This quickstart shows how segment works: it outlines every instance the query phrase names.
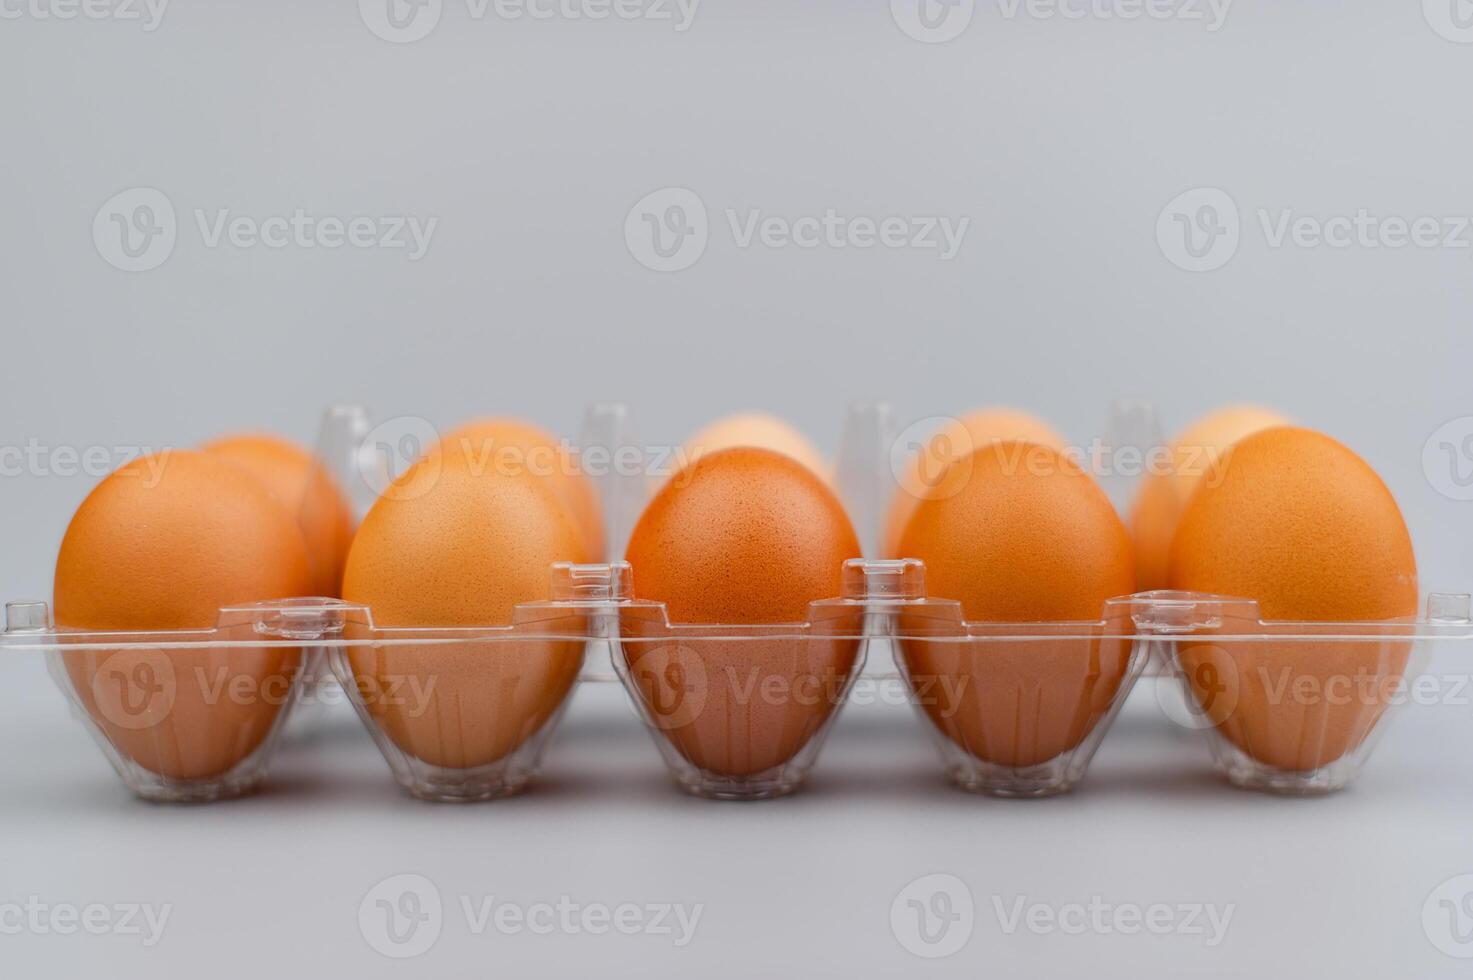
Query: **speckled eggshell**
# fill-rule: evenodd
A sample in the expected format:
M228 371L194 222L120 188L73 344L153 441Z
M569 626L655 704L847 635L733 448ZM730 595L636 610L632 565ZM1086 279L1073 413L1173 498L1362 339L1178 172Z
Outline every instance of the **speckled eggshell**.
M952 465L968 467L964 483L950 496L920 502L901 536L900 551L925 563L928 596L958 601L968 622L1021 624L1100 621L1107 600L1134 592L1133 554L1126 529L1094 479L1054 448L1036 443L1005 441L985 445ZM900 644L909 677L922 707L945 736L977 758L999 765L1023 768L1047 762L1075 747L1103 716L1119 688L1129 662L1129 643L1092 637L1088 626L1076 630L1077 637L1010 642L1005 635L1039 631L1011 626L994 639L966 642L907 639Z
M222 459L196 452L172 450L131 461L103 480L80 505L67 530L58 555L54 586L55 617L59 627L107 631L201 630L216 627L221 608L311 593L305 544L297 525L265 488ZM153 773L180 780L213 777L228 771L259 747L281 710L282 697L301 666L301 652L294 648L216 648L205 649L63 651L65 668L86 711L117 750ZM127 717L116 692L140 676L168 690L157 717ZM221 697L223 690L246 691L246 696Z
M628 548L636 598L663 602L671 621L678 624L797 624L807 620L809 603L841 595L843 562L860 556L857 538L841 505L825 482L804 465L781 453L755 448L732 448L707 455L666 484L639 519ZM780 639L755 631L741 638L720 641L648 630L648 623L626 621L626 636L656 637L658 642L625 642L622 654L649 707L663 703L664 670L647 669L677 648L687 671L701 673L702 704L693 717L661 726L662 733L692 763L712 773L746 777L778 767L802 750L832 712L856 659L857 641L850 639Z
M1377 474L1349 448L1320 433L1298 427L1276 427L1245 437L1228 451L1220 483L1199 486L1185 508L1171 548L1169 580L1173 588L1256 600L1265 620L1340 622L1383 621L1415 616L1418 602L1417 572L1411 539L1396 502ZM1382 642L1267 642L1183 643L1180 662L1219 731L1251 757L1271 767L1300 773L1330 764L1358 746L1383 714L1410 653L1407 642L1390 639ZM1204 689L1203 677L1232 694L1223 697Z
M388 488L363 521L350 550L344 576L344 599L369 606L376 627L489 627L511 625L516 604L549 598L552 564L587 560L581 531L548 482L528 474L513 476L478 470L464 453L431 454L422 459ZM361 692L427 691L427 701L381 697L366 703L373 718L401 749L431 765L457 769L472 768L501 760L542 727L567 698L581 665L582 644L574 641L470 640L456 644L352 649L349 659Z

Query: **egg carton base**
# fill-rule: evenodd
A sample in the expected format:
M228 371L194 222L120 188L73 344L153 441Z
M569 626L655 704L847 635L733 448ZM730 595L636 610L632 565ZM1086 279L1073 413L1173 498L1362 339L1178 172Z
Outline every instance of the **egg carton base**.
M1051 763L1020 769L974 762L968 765L955 765L948 767L946 774L950 784L969 793L1004 798L1042 798L1060 795L1069 792L1078 780L1069 776L1067 765Z
M1346 788L1360 768L1362 760L1350 756L1312 770L1298 771L1283 770L1267 766L1252 759L1240 751L1235 750L1230 757L1220 761L1218 765L1219 770L1229 783L1236 788L1279 796L1321 796L1336 793Z

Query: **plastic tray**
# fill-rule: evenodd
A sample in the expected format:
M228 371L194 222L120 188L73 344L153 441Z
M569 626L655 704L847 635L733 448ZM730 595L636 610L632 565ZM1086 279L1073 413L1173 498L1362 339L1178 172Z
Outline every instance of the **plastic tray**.
M855 559L845 563L843 595L812 603L804 622L752 626L672 624L662 604L634 599L637 570L624 563L553 566L548 600L519 605L511 623L472 628L382 628L367 607L330 599L290 599L223 608L212 630L148 633L56 631L45 602L8 603L0 651L44 651L59 686L127 785L147 800L202 801L235 796L260 784L289 713L322 684L341 684L400 784L426 800L477 800L513 793L527 785L576 682L620 679L676 781L692 793L713 798L756 799L788 793L802 784L857 677L901 683L934 737L946 776L962 788L1004 796L1042 796L1065 791L1080 780L1134 683L1153 664L1178 679L1185 706L1179 720L1208 737L1217 767L1237 785L1287 794L1340 789L1357 773L1434 645L1473 643L1468 595L1433 594L1423 620L1378 623L1266 623L1252 600L1160 591L1111 599L1095 622L967 623L957 601L927 595L920 561ZM374 425L359 407L330 409L317 448L322 465L351 493L360 514L435 435L425 420L401 418ZM850 410L833 478L867 549L872 549L889 502L896 439L888 408L867 404ZM598 404L588 411L580 447L610 461L633 454L642 465L591 472L603 502L609 554L617 556L653 485L625 408ZM1161 438L1149 409L1127 404L1116 409L1101 444L1150 452ZM1130 498L1131 480L1102 480L1119 508Z

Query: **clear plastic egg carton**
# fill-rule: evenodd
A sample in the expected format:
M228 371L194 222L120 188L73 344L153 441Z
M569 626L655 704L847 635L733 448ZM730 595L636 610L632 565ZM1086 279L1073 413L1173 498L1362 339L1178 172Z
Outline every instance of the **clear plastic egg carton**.
M54 629L45 602L10 603L0 651L43 651L61 691L130 789L151 801L208 801L239 795L261 783L287 717L316 685L340 684L399 784L419 798L450 801L489 800L527 787L576 683L620 681L675 781L690 793L716 799L764 799L800 788L858 677L901 685L938 747L941 772L962 789L1006 797L1052 796L1077 784L1139 677L1158 664L1183 693L1176 720L1205 733L1218 769L1234 784L1283 794L1337 790L1355 776L1435 645L1473 653L1468 595L1433 594L1422 620L1344 624L1264 622L1252 600L1165 591L1111 598L1095 622L969 623L953 598L928 595L922 562L853 558L842 568L843 594L811 603L803 623L688 625L671 623L662 604L636 598L638 571L623 562L553 566L546 600L521 604L510 623L471 628L376 626L371 609L334 599L273 600L223 609L213 630L153 633L100 633ZM361 408L330 409L318 444L319 459L364 511L435 434L422 419L373 423ZM868 553L875 550L895 482L897 455L910 448L882 404L851 409L832 476ZM610 463L589 472L603 502L608 554L616 559L655 483L622 405L596 405L587 413L580 449ZM1103 444L1147 453L1162 440L1149 409L1129 404L1114 412ZM1131 496L1132 480L1108 477L1100 482L1120 509Z

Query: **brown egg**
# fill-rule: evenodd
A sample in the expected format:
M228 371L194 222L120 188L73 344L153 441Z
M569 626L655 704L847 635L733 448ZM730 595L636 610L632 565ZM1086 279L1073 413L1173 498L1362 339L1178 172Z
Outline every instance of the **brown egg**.
M578 454L556 436L529 423L510 418L484 418L467 423L446 434L435 447L438 451L462 454L474 471L516 475L527 472L546 478L559 500L568 508L584 538L584 550L588 561L602 561L604 553L604 532L600 504L593 484L584 471Z
M1249 406L1230 406L1209 414L1182 432L1169 448L1169 471L1151 473L1143 479L1131 509L1130 522L1136 550L1138 588L1144 591L1168 588L1169 549L1182 508L1200 482L1217 482L1221 477L1224 457L1231 446L1246 436L1266 428L1288 424L1288 420L1272 410Z
M900 551L925 562L927 595L960 602L965 619L974 623L1044 623L1100 620L1106 600L1134 592L1133 558L1127 532L1102 490L1088 474L1053 448L1037 444L1007 441L986 445L952 465L970 467L964 483L949 496L920 502L900 538ZM1129 642L1085 637L1022 641L999 638L966 642L907 639L900 648L918 699L937 727L958 746L986 762L1018 768L1045 763L1077 745L1107 711L1129 664ZM902 629L916 633L917 620L903 617ZM1002 634L979 627L976 634L1006 637Z
M516 604L549 598L552 564L562 561L583 562L587 557L583 535L548 480L526 473L511 475L478 468L470 454L428 454L395 481L365 517L350 550L344 576L344 599L369 606L376 627L489 627L510 625ZM569 694L581 666L583 643L573 641L501 640L439 645L413 645L354 648L347 655L361 692L425 691L426 700L391 697L371 699L366 706L374 719L401 750L431 765L462 770L495 762L512 752L547 722Z
M683 459L692 462L704 456L729 448L745 447L766 449L786 455L803 464L827 482L832 482L832 470L822 454L800 431L775 416L756 412L734 414L715 421L701 429L687 441L683 448Z
M883 553L890 557L912 557L898 553L900 536L920 501L946 495L952 485L966 478L962 468L949 469L954 460L970 456L975 449L1003 440L1037 443L1059 450L1065 449L1065 439L1046 422L1028 413L1005 408L980 409L951 421L928 439L925 446L915 451L902 473L886 519ZM950 469L950 475L944 483L941 476Z
M1221 482L1199 486L1185 508L1171 549L1169 579L1172 588L1254 599L1266 620L1350 622L1392 620L1416 615L1419 594L1411 539L1396 502L1375 472L1349 449L1325 435L1302 428L1277 427L1243 438L1227 452ZM1308 772L1333 762L1358 746L1382 715L1395 680L1403 673L1409 649L1404 640L1379 642L1239 642L1183 644L1179 658L1217 729L1252 758L1277 769ZM1216 698L1206 685L1216 685L1231 677L1233 698Z
M202 453L175 450L131 461L103 480L82 503L68 527L59 552L54 585L55 616L59 627L98 631L206 630L215 627L222 607L303 595L310 589L305 548L299 528L260 483L243 479L231 464ZM220 776L252 753L269 733L302 660L297 648L215 648L202 650L63 651L67 673L88 714L119 752L152 772L177 780Z
M311 595L337 598L340 594L342 569L353 534L353 515L346 499L329 473L316 463L311 453L289 441L270 434L239 434L204 443L201 449L239 466L262 484L299 524L306 544L311 574Z
M809 603L841 595L843 562L859 556L858 540L841 505L827 485L807 467L785 455L757 448L732 448L701 457L679 480L668 482L639 519L628 548L636 597L664 603L671 621L678 624L799 624L807 620ZM625 642L622 653L650 711L680 701L681 691L664 691L675 656L683 683L698 673L703 703L689 717L657 719L663 734L693 765L722 776L751 776L792 760L830 716L858 655L855 639L771 639L749 629L734 631L741 640L683 639L669 643ZM623 632L629 638L661 636L659 624L626 616Z

